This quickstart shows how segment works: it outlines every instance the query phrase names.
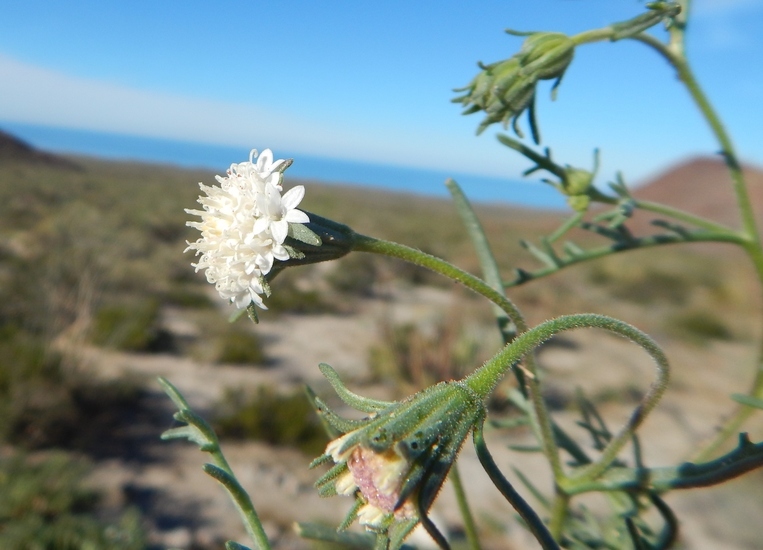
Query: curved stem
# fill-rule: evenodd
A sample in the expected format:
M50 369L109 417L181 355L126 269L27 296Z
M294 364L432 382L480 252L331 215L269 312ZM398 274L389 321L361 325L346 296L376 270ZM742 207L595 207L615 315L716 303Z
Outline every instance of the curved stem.
M483 429L483 421L474 426L473 438L478 458L483 467L493 483L523 519L544 550L560 550L559 546L540 518L508 481L497 466L485 443Z
M743 228L749 241L754 242L760 247L760 238L755 217L743 172L732 141L720 118L694 76L692 71L684 56L680 53L675 53L676 48L671 48L650 35L642 33L631 38L650 46L663 56L676 70L678 77L686 86L687 90L710 127L718 142L731 176L738 207L740 212Z
M469 288L485 297L502 309L517 328L519 333L525 332L529 327L518 309L503 293L496 290L482 280L441 259L407 246L362 235L355 234L353 250L375 253L397 258L425 267L463 284ZM533 406L530 416L533 428L542 446L556 478L560 479L564 475L550 417L541 394L536 361L533 353L524 353L527 372L524 380ZM495 386L491 386L488 392L480 395L486 398ZM511 369L518 360L505 366Z
M657 368L657 377L626 423L604 448L598 460L578 470L568 482L575 483L582 479L594 479L608 468L619 452L646 417L656 405L667 387L670 373L668 360L657 344L647 335L629 324L607 316L592 314L580 314L560 317L543 323L521 334L479 369L463 380L478 395L487 396L511 366L543 342L560 332L582 328L600 328L627 338L643 348L653 359ZM559 476L556 482L564 486L568 480L563 476Z
M362 235L355 233L353 250L375 253L404 260L429 269L460 283L491 301L503 310L521 331L526 330L527 326L522 315L516 306L504 295L493 288L477 277L441 259L416 249L401 244Z

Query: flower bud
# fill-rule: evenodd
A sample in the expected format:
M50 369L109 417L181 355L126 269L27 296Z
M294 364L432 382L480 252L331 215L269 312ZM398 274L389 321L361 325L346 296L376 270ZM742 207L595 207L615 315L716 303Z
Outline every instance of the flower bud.
M455 90L467 93L452 100L465 106L464 114L470 114L482 110L487 115L478 128L478 135L490 124L501 121L505 127L514 122L531 104L534 98L537 82L541 80L561 78L572 60L575 44L569 37L560 33L542 33L530 33L519 52L510 58L486 66L480 65L482 72L477 75L468 86Z
M523 72L534 75L539 80L561 78L573 58L575 44L569 37L561 33L539 32L531 35L526 39L519 53L522 58Z

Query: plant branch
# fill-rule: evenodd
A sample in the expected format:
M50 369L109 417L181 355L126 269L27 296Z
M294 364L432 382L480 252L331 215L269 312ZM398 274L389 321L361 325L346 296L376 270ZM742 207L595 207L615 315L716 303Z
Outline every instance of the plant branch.
M370 252L398 258L432 270L464 285L485 297L501 308L515 325L520 333L525 332L528 327L518 308L504 295L503 290L496 290L480 279L441 259L404 245L356 234L354 247L356 251ZM533 353L524 353L527 370L524 379L530 399L533 405L530 417L536 434L543 447L544 453L549 461L555 476L559 478L564 476L553 432L552 423L541 394L538 376L538 370ZM492 385L487 393L481 395L486 399L493 387ZM516 366L513 361L507 368Z
M650 491L663 492L674 489L689 489L717 485L738 477L763 466L763 442L753 444L745 433L739 435L738 447L728 453L712 461L701 463L688 462L675 467L651 468L634 468L612 467L596 479L572 483L565 487L565 491L571 495L596 491Z
M559 546L541 519L507 480L496 464L485 443L483 429L484 425L481 421L474 427L473 434L474 445L480 462L493 483L522 518L544 550L560 550Z
M480 550L481 548L477 530L473 515L470 509L459 471L457 462L451 467L450 474L450 479L452 483L461 515L464 522L464 527L470 550Z
M504 287L508 288L521 285L533 280L552 275L565 268L579 263L596 259L617 253L634 250L672 244L700 242L728 242L740 245L740 236L733 232L726 231L722 232L705 230L696 230L679 233L667 233L636 238L619 240L611 244L586 250L579 250L557 257L558 261L556 265L544 267L534 271L518 270L516 278L511 281L504 281Z
M584 328L600 328L627 338L643 348L654 359L657 369L657 377L624 426L607 444L598 460L579 469L573 478L557 477L557 483L566 486L567 482L575 483L583 479L594 479L604 472L615 459L618 453L657 403L667 387L670 372L668 360L657 344L648 336L631 325L607 316L592 314L578 314L565 316L547 321L521 334L479 369L464 379L465 383L479 395L487 396L511 366L542 343L558 333L569 330Z
M215 433L206 421L194 412L180 392L166 379L161 376L158 380L168 395L179 409L174 416L176 420L187 423L186 425L165 431L161 436L163 440L176 439L187 439L197 444L203 452L207 452L211 455L215 464L207 464L202 467L204 471L223 485L228 492L237 508L247 531L259 550L270 550L270 545L266 534L250 498L238 481L224 456L217 437Z

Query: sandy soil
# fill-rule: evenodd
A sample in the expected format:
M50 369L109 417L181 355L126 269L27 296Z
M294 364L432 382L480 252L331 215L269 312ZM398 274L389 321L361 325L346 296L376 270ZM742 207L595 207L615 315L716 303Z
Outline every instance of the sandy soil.
M207 415L229 387L255 388L264 382L286 390L307 382L323 395L331 394L316 366L322 361L333 365L359 393L384 398L385 388L366 385L368 349L375 342L381 317L420 321L441 316L452 304L451 294L441 289L418 288L397 291L393 299L368 299L353 316L287 316L258 325L255 330L265 339L268 354L278 361L264 368L202 364L186 358L169 355L140 355L88 350L83 355L98 376L115 377L127 374L144 376L149 391L142 404L143 422L124 435L134 440L135 455L98 461L90 481L107 492L106 504L116 509L128 504L140 505L148 519L151 542L158 548L208 547L230 538L247 543L241 524L223 489L199 469L207 458L188 442L161 443L159 433L172 426L172 404L160 391L154 377L166 376L182 391L196 410ZM645 461L648 466L673 465L687 459L687 451L713 434L709 429L731 410L728 395L738 391L752 358L748 343L740 342L668 347L674 370L669 393L641 430ZM252 442L224 444L225 453L243 485L249 490L267 529L279 549L309 547L291 533L293 520L339 524L350 502L342 497L320 500L311 486L318 474L307 469L308 458L296 451ZM579 385L590 395L612 395L601 409L613 429L624 420L635 403L626 390L643 392L654 377L654 368L648 357L627 342L592 331L578 331L540 352L547 389L561 402L570 401ZM760 548L763 478L758 471L719 489L674 492L666 498L681 519L684 548L700 550L749 550ZM466 445L458 462L480 527L485 535L485 548L534 548L538 546L516 522L513 513L483 472L470 445ZM546 491L550 491L548 469L538 455L509 451L508 444L531 444L527 433L505 434L492 429L487 435L497 462L515 482L511 467L517 467ZM460 524L452 489L446 485L434 507L434 519L443 526L457 530ZM181 316L171 310L167 316L167 327L192 335L194 331ZM553 413L560 424L577 434L575 412L565 409ZM763 437L759 423L756 438Z

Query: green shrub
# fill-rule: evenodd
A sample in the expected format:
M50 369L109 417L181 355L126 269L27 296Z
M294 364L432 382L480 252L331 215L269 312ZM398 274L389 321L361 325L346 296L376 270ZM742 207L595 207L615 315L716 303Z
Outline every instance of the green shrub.
M163 294L163 302L167 304L186 308L201 309L213 308L216 304L212 299L207 291L208 287L201 287L198 285L185 285L173 284L168 291Z
M378 277L379 265L379 259L370 254L351 254L338 261L326 279L334 290L343 294L362 296L369 296L373 294L373 287Z
M667 321L667 325L672 332L677 335L687 337L698 342L704 342L708 340L730 340L734 337L731 331L714 312L702 310L693 310L671 316Z
M126 351L149 351L155 342L158 336L157 324L159 312L159 306L158 301L152 298L137 298L133 300L105 305L97 310L94 316L91 337L94 344Z
M22 454L0 459L0 548L7 550L139 550L146 547L144 535L140 526L140 516L133 510L123 515L116 524L106 524L95 518L93 514L98 501L97 493L84 487L83 479L88 467L86 463L75 460L63 453L56 453L43 458L31 458Z
M256 439L275 445L296 447L307 454L320 454L325 447L327 440L316 414L302 390L286 394L280 394L269 386L260 386L254 395L248 395L239 390L227 390L222 403L222 411L216 419L214 427L220 436L241 439Z
M234 325L229 327L221 336L219 342L219 351L217 359L218 363L239 364L264 364L267 359L260 338L252 331Z
M369 352L370 370L375 381L392 381L403 395L443 380L457 379L465 375L471 365L479 362L478 356L480 352L478 342L464 332L458 312L454 311L451 315L433 325L430 330L424 330L419 326L411 324L394 325L388 322L381 325L380 330L381 334L380 343L372 347Z
M59 355L51 352L42 337L16 328L6 326L0 330L0 443L5 441L28 448L45 448L53 446L72 448L85 448L100 437L99 430L107 431L123 410L132 408L140 395L138 385L130 380L100 381L85 374L79 375L66 372L62 367Z

